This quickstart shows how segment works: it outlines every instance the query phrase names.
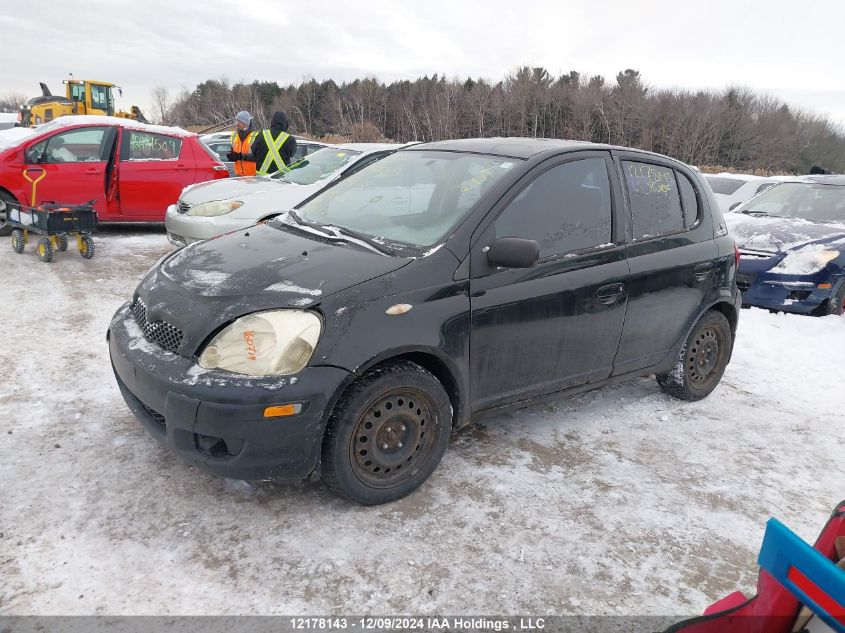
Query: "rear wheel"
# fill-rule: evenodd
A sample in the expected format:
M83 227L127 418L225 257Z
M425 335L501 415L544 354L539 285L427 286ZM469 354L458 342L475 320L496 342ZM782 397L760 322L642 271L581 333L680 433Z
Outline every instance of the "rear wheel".
M691 332L679 355L677 362L670 372L657 377L658 384L664 392L677 398L692 401L699 400L710 394L718 384L729 361L732 345L732 337L729 322L724 315L716 311L709 311L700 319Z
M51 242L49 238L39 238L37 245L37 252L41 260L45 262L49 262L52 261L53 255L53 250Z
M329 488L343 497L364 505L380 504L401 498L419 487L434 471L447 448L451 427L449 398L440 382L430 373L418 365L404 360L370 370L345 393L336 406L323 441L322 454L323 477Z
M7 192L0 190L0 200L6 204L6 208L0 211L0 236L4 236L8 235L12 232L13 228L7 221L7 216L10 205L17 203L17 200Z
M19 254L24 251L25 243L24 235L23 231L18 229L13 231L11 236L13 250Z
M57 249L61 252L67 251L68 245L68 240L66 235L57 236Z

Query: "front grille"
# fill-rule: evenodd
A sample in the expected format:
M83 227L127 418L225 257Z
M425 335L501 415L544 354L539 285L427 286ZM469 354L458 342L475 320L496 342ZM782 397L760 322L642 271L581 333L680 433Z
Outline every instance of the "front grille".
M168 232L167 236L170 242L174 245L179 247L183 247L187 245L187 241L184 237Z
M178 349L183 337L183 332L177 328L163 321L149 321L147 317L147 305L137 296L132 306L132 311L136 321L147 339L174 353L178 353Z
M756 278L756 273L740 273L742 272L736 274L736 282L738 289L742 292L746 292L754 282Z
M192 205L186 202L182 201L178 201L177 206L177 210L178 212L183 214L187 212L192 206Z
M166 430L166 424L164 416L152 409L141 403L141 405L149 416L155 421L157 425L161 427L162 430Z

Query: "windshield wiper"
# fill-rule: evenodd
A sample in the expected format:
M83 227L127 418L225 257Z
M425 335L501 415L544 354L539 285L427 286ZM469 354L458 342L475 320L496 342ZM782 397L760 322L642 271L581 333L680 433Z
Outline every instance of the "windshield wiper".
M743 214L755 216L759 215L760 216L769 216L768 212L756 210L752 210L748 209L750 210L744 210L740 212Z
M391 256L394 254L392 250L384 246L369 236L347 228L334 225L321 225L321 228L333 230L335 236L341 239L345 236L353 238L362 242L380 253Z
M323 225L304 220L293 210L289 210L286 215L291 218L300 226L305 227L304 230L312 231L319 235L333 240L340 241L350 242L352 237L360 245L365 246L378 253L393 256L393 251L383 246L368 236L346 228L333 225Z

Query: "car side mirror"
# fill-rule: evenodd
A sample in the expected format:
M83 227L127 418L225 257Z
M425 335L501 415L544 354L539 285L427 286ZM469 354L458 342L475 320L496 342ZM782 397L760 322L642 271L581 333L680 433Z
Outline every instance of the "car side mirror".
M738 207L743 203L741 202L736 202L732 204L731 204L728 210L728 211L732 211Z
M509 268L529 268L534 266L539 259L539 245L537 241L522 238L504 237L496 240L490 245L487 254L488 261L491 265Z

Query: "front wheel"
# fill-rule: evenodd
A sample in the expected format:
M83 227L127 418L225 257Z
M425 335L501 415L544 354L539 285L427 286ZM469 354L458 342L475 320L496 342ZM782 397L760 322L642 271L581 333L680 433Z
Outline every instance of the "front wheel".
M732 336L729 322L724 315L716 311L708 311L694 327L680 353L676 364L669 373L657 376L658 385L666 393L677 398L692 401L700 400L710 394L719 383L730 358L732 346Z
M37 252L41 260L45 262L51 262L53 258L53 250L51 240L48 238L39 238L37 245Z
M845 280L843 280L839 291L833 296L828 299L826 315L841 315L845 314Z
M401 498L419 487L435 470L447 448L451 427L450 404L448 396L440 382L429 372L415 363L400 361L370 370L354 383L339 401L329 422L322 446L323 477L329 488L341 496L364 505L381 504Z

